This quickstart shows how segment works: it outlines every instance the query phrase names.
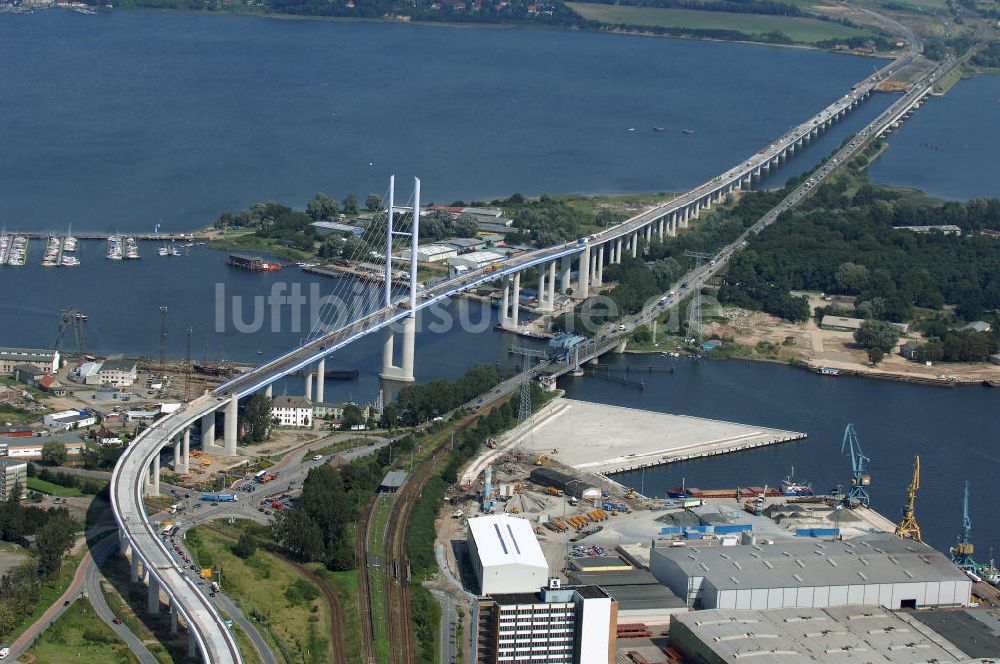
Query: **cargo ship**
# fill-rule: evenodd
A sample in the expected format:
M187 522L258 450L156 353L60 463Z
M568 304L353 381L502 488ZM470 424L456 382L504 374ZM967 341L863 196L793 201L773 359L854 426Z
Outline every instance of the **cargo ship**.
M241 254L230 254L227 263L229 265L241 269L257 272L267 272L278 271L282 269L281 264L276 262L269 262L258 256L252 256Z

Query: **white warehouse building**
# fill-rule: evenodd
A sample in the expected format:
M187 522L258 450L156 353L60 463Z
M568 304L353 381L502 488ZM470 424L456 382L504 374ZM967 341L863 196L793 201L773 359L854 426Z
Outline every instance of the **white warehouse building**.
M460 268L469 271L476 271L484 268L494 263L503 261L505 258L502 254L492 251L481 250L465 254L459 255L448 260L449 265L453 271L458 271Z
M852 540L838 541L814 541L728 547L662 547L651 550L650 570L656 578L695 609L733 609L822 608L850 605L879 605L890 609L932 607L968 606L971 598L971 580L946 557L927 545L886 533L880 533Z
M420 262L437 262L456 257L458 253L454 247L437 244L419 246L417 250L417 260Z
M476 575L481 594L534 592L546 585L548 578L548 565L530 524L526 519L500 514L469 519L467 543L472 565Z

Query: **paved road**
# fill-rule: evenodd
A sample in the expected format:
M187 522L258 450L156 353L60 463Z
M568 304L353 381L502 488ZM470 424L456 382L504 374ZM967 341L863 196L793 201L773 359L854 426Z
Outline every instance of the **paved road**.
M98 566L104 562L112 553L118 549L118 541L116 535L103 539L91 549L92 558L87 561L84 566L84 588L96 613L117 635L129 648L142 664L158 664L158 660L149 652L144 643L124 624L114 624L115 615L108 604L101 589L101 576Z
M43 632L65 612L74 601L80 597L84 583L87 567L92 564L92 550L87 550L83 557L68 588L44 613L41 617L10 645L9 659L16 661L31 647L39 635ZM116 540L115 535L110 535L95 545L94 550L98 550L102 546L111 546L106 542Z

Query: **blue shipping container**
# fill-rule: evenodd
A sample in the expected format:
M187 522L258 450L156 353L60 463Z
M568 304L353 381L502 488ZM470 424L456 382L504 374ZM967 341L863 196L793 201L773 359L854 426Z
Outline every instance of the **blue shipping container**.
M729 525L715 525L715 533L721 534L730 533L735 533L747 531L752 531L752 524L733 524Z

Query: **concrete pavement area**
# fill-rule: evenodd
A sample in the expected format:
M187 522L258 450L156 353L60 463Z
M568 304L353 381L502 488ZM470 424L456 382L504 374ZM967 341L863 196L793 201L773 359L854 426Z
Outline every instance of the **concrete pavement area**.
M661 413L568 399L557 399L551 415L538 422L532 433L533 452L558 451L556 460L575 469L604 474L640 467L659 465L693 457L724 453L754 447L805 438L803 433L701 418Z

